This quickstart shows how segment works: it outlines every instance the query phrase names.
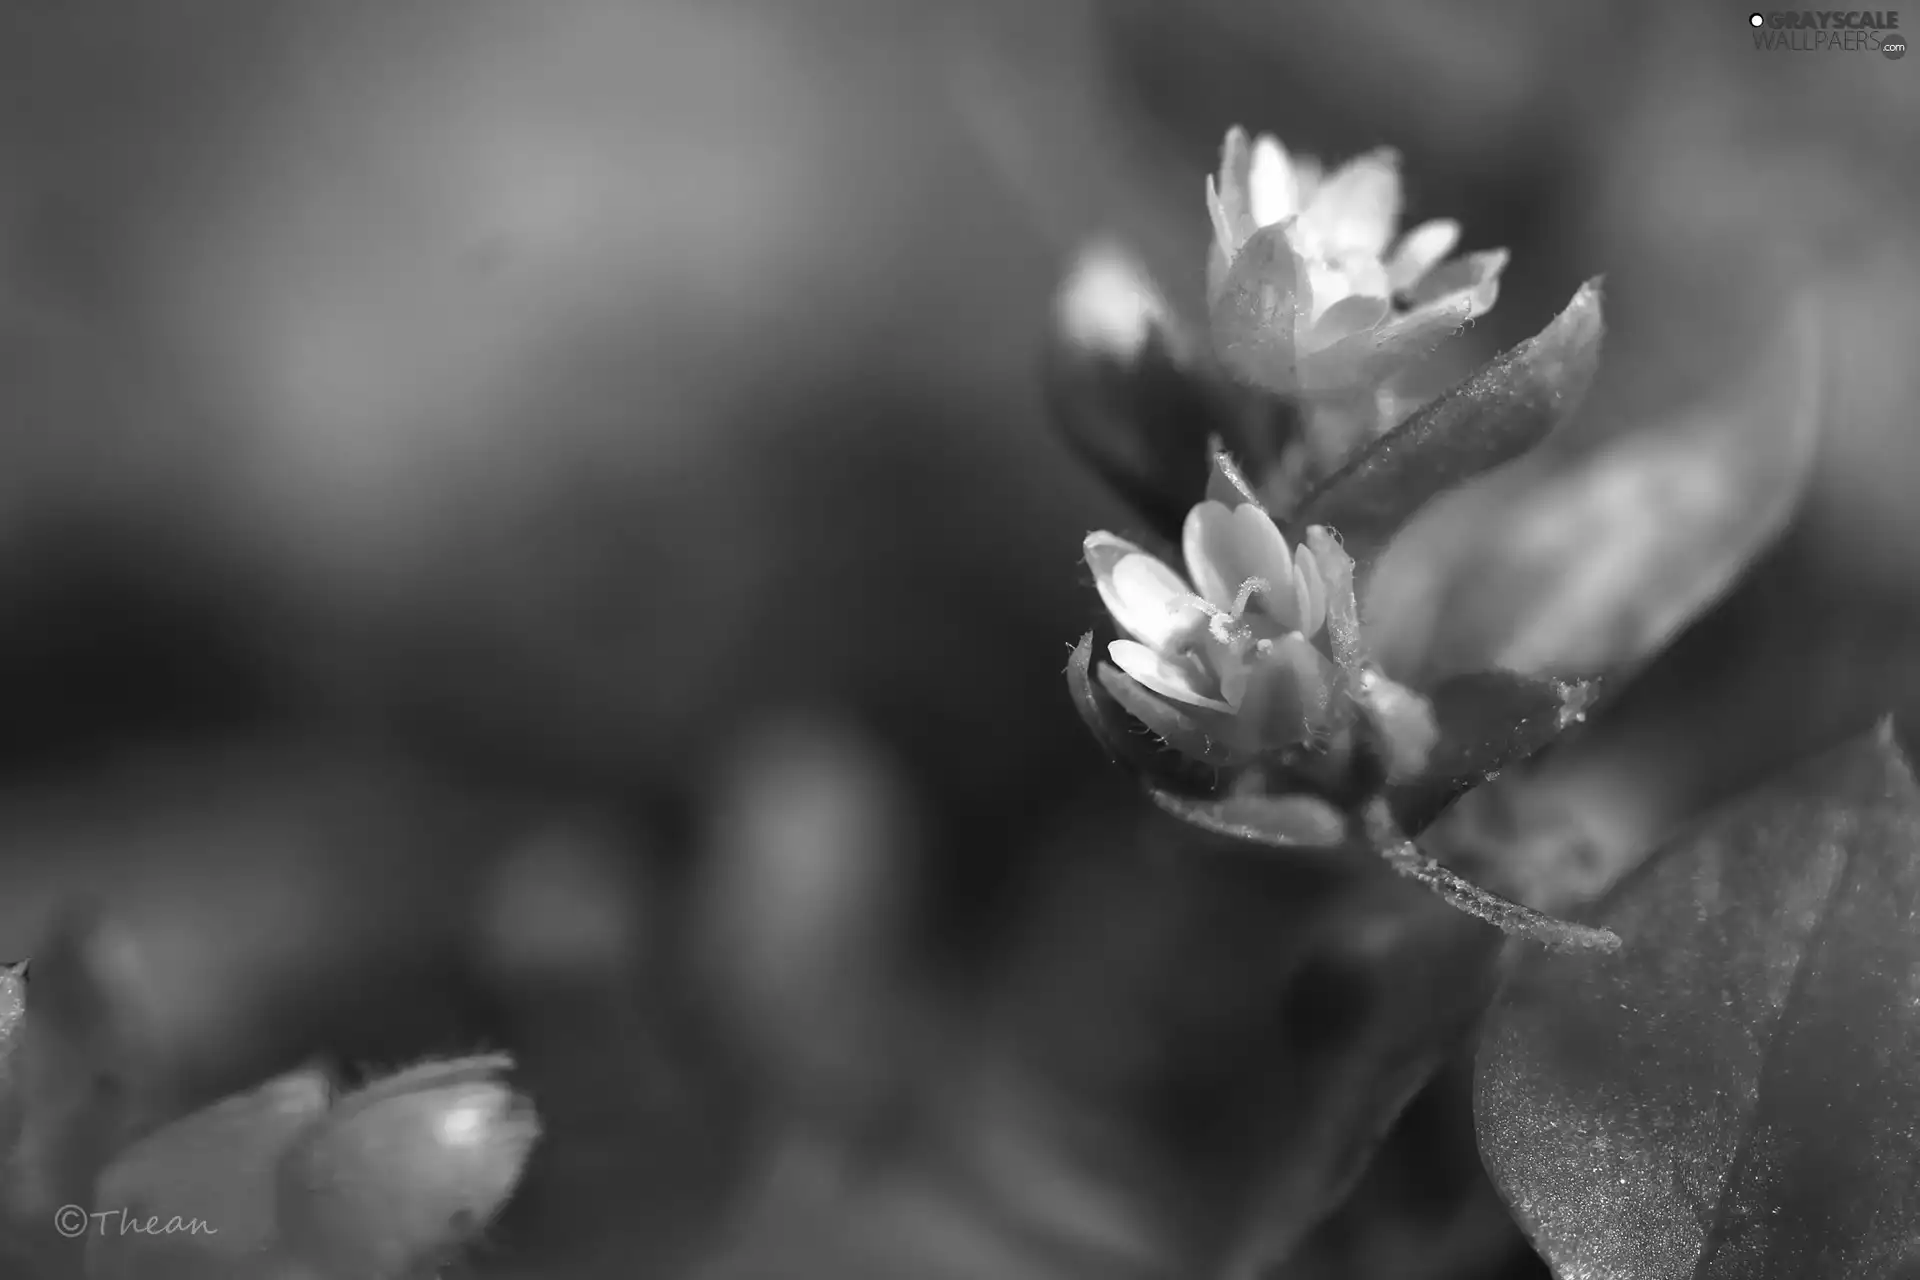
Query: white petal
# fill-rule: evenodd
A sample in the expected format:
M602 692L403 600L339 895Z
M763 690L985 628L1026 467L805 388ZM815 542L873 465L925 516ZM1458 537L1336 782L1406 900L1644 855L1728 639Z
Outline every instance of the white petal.
M1374 258L1350 253L1339 257L1321 257L1309 252L1305 240L1301 238L1294 246L1307 263L1306 279L1311 295L1311 306L1299 309L1299 325L1303 337L1333 307L1355 295L1379 299L1385 305L1392 295L1385 268Z
M1315 242L1331 255L1354 253L1379 258L1391 242L1401 209L1401 189L1398 154L1384 147L1351 160L1324 181L1301 216Z
M1108 647L1109 658L1124 672L1140 684L1158 694L1186 704L1211 708L1220 711L1232 711L1227 704L1200 691L1192 668L1169 660L1144 645L1129 640L1115 640Z
M1403 236L1387 264L1389 287L1396 293L1404 292L1419 282L1449 255L1457 245L1462 233L1461 224L1450 219L1434 219L1421 224Z
M1217 180L1209 180L1209 205L1218 238L1229 257L1233 256L1258 227L1251 213L1249 139L1244 129L1236 126L1228 131L1223 142Z
M1251 214L1257 226L1271 225L1292 217L1300 211L1300 200L1290 158L1279 140L1272 135L1263 135L1254 142L1249 172L1249 190Z
M1370 332L1389 316L1390 304L1386 298L1355 293L1343 298L1315 319L1308 333L1302 337L1298 345L1303 352L1317 351L1356 334Z
M1308 155L1294 155L1291 161L1291 167L1301 208L1305 208L1316 196L1324 178L1324 168L1318 158Z
M1152 555L1141 553L1122 557L1113 567L1101 594L1117 624L1134 638L1158 651L1167 651L1206 622L1206 616L1191 600L1192 591L1179 575Z
M1305 544L1296 547L1294 573L1299 628L1302 634L1310 638L1318 632L1326 620L1329 591L1314 555Z
M1189 572L1201 594L1218 609L1232 610L1242 585L1252 577L1268 583L1268 591L1255 595L1264 611L1292 626L1291 554L1284 538L1268 515L1253 503L1243 504L1231 509L1221 502L1210 500L1197 505L1189 514L1182 541Z
M1470 316L1476 316L1490 309L1497 298L1499 278L1509 260L1508 252L1504 248L1471 254L1438 267L1407 292L1409 305L1415 309L1444 300L1450 303L1463 297L1468 300Z

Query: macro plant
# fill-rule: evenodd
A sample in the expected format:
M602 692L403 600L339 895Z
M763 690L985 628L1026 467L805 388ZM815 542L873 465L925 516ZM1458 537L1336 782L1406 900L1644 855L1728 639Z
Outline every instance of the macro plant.
M530 1101L511 1086L512 1059L497 1054L426 1062L345 1088L320 1065L301 1067L209 1105L180 1107L155 1077L139 1042L138 1017L114 989L123 948L109 919L78 910L62 918L41 957L0 971L0 1108L9 1145L0 1183L9 1274L92 1280L421 1280L440 1275L481 1233L513 1194L542 1128Z
M1204 190L1212 226L1202 323L1188 323L1126 247L1103 239L1084 248L1060 285L1046 373L1051 412L1064 439L1128 506L1131 525L1088 535L1082 554L1102 609L1068 660L1068 692L1094 737L1161 809L1254 855L1357 867L1382 862L1513 938L1489 993L1479 1047L1476 1111L1483 1160L1537 1250L1561 1276L1906 1276L1920 1219L1920 1148L1908 1137L1919 1114L1911 913L1920 903L1920 796L1888 723L1700 819L1597 899L1548 915L1566 900L1500 860L1530 857L1524 839L1470 858L1471 879L1421 847L1456 802L1605 716L1614 695L1735 585L1791 524L1812 468L1829 399L1817 294L1781 299L1776 338L1742 378L1656 421L1609 425L1605 437L1567 430L1601 369L1603 287L1589 279L1541 331L1463 378L1448 380L1447 343L1496 304L1505 250L1452 254L1471 232L1442 217L1403 230L1399 156L1381 149L1331 167L1235 127ZM1248 1277L1284 1259L1297 1230L1225 1270ZM1843 1086L1877 1099L1841 1104L1828 1091Z

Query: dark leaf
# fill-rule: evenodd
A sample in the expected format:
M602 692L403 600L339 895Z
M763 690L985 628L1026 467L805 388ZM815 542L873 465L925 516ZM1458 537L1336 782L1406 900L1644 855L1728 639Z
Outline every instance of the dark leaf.
M1441 733L1423 776L1392 788L1388 793L1397 819L1405 830L1418 833L1458 796L1486 781L1499 770L1542 749L1568 727L1583 720L1592 704L1593 686L1586 684L1570 684L1499 672L1491 672L1446 680L1428 695Z
M1498 669L1565 678L1611 674L1644 661L1730 588L1754 559L1779 537L1795 513L1816 459L1826 387L1820 319L1810 303L1788 316L1775 343L1755 354L1752 376L1668 422L1644 428L1554 476L1474 496L1456 535L1417 527L1388 549L1366 591L1367 634L1384 666L1405 678L1429 680L1451 673Z
M1899 1277L1911 1273L1920 1232L1920 863L1920 789L1887 726L1805 764L1710 818L1628 877L1596 913L1626 941L1612 957L1532 957L1495 1011L1481 1048L1476 1109L1487 1165L1539 1250L1562 1275L1621 1280Z
M1428 500L1528 451L1569 416L1586 391L1598 366L1603 328L1599 282L1593 279L1582 286L1559 316L1535 336L1498 357L1462 385L1444 395L1389 432L1305 499L1295 522L1300 528L1320 523L1337 529L1354 560L1365 566L1374 559L1400 527Z
M1265 465L1295 428L1293 409L1278 398L1232 383L1211 363L1194 336L1182 328L1140 266L1119 248L1100 244L1086 249L1061 289L1044 370L1044 384L1052 420L1073 450L1162 536L1177 541L1182 521L1207 490L1210 438L1222 439L1257 468Z

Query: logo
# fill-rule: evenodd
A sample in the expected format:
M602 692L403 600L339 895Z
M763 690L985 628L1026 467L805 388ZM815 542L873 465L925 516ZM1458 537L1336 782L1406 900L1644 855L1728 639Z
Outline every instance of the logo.
M1905 56L1907 42L1899 30L1899 12L1887 11L1753 11L1747 17L1756 51L1828 53L1833 52L1876 52L1893 61Z

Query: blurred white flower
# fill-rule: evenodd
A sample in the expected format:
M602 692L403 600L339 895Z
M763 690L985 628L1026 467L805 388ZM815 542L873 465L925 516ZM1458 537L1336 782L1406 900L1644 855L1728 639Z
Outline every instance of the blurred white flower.
M1226 134L1219 173L1208 177L1207 198L1215 234L1209 262L1209 299L1218 306L1236 260L1250 238L1267 227L1278 227L1290 258L1291 278L1271 291L1290 300L1259 322L1291 327L1291 375L1276 391L1300 393L1327 404L1334 421L1322 422L1322 434L1333 437L1321 451L1347 448L1394 425L1442 387L1421 385L1424 360L1441 341L1493 307L1508 253L1502 248L1448 260L1461 238L1461 225L1450 219L1429 219L1396 238L1403 201L1398 154L1383 147L1350 160L1329 174L1312 156L1292 156L1272 134L1253 139L1237 125Z
M1124 636L1109 645L1110 660L1138 684L1183 706L1223 718L1222 735L1252 748L1301 741L1324 725L1339 669L1312 641L1325 627L1329 605L1327 577L1309 546L1291 548L1267 513L1254 503L1229 504L1211 499L1193 507L1184 525L1183 549L1187 578L1129 541L1107 532L1095 532L1085 541L1085 556L1104 602Z

